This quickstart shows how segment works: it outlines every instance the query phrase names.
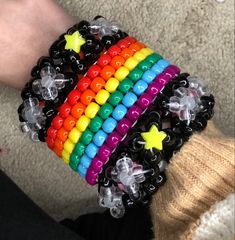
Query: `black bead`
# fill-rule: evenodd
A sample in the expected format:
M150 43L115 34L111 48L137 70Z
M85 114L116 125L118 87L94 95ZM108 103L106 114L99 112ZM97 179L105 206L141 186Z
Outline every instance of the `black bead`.
M52 119L56 116L57 112L54 108L47 106L43 108L43 112L47 118Z
M22 116L22 111L24 108L24 104L22 103L18 108L17 110L20 123L21 122L25 122L24 118Z
M122 197L122 202L123 200L124 207L128 209L128 208L132 208L137 205L132 201L128 195L129 194L124 194Z
M85 52L84 55L85 60L88 61L93 61L94 60L96 55L94 53L90 52Z
M96 41L96 40L95 36L91 34L86 34L88 35L85 35L86 44L85 45L89 46L93 46Z
M94 52L97 53L97 54L102 52L104 48L104 46L100 43L96 43L94 48Z
M63 36L63 38L54 42L49 49L49 53L50 57L54 58L58 58L62 57L65 52L66 52L65 47L66 42L64 38Z
M45 142L46 133L46 129L44 128L43 128L39 130L38 133L38 138L41 142Z
M123 36L123 32L120 30L118 30L117 34L116 32L114 36L116 40L116 42L119 41L119 40L125 38Z
M53 65L53 60L49 57L42 56L38 61L37 66L38 64L40 70L41 69L44 67L51 66Z
M74 26L68 29L67 32L68 35L71 35L78 30L77 25L74 25Z
M30 88L27 87L23 89L21 93L21 97L24 101L25 100L33 96L33 94Z
M82 37L85 38L86 35L90 34L89 30L87 29L88 30L83 29L80 29L79 32Z
M102 37L102 40L101 40L104 45L105 45L106 49L107 49L113 45L113 43L114 45L116 41L114 37L112 36L106 36Z
M38 66L37 65L33 67L31 71L31 76L34 78L39 78L40 76L40 70Z
M75 25L77 28L77 30L78 28L80 33L80 30L88 30L90 25L91 24L87 21L84 20Z
M77 61L73 61L71 66L73 71L76 73L80 73L84 74L87 70L87 68L86 63L82 60L75 60Z
M151 183L147 182L145 184L144 182L143 188L145 192L149 195L152 195L157 192L158 188L157 184L155 185Z
M93 20L96 20L100 18L105 18L103 16L99 15L96 16L96 18L95 16Z

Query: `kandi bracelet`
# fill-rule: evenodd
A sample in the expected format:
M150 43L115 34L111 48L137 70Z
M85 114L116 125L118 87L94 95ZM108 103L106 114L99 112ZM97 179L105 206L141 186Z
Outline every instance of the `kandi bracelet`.
M172 157L183 145L195 131L202 131L206 126L208 121L213 115L214 99L201 79L186 73L180 73L180 69L139 41L123 32L119 26L99 16L90 22L82 21L71 28L59 37L49 50L49 56L40 58L37 64L32 71L32 78L26 85L21 94L23 102L18 109L19 118L23 132L29 132L32 140L45 141L50 149L91 185L98 184L99 205L108 208L112 216L118 219L124 215L125 209L149 203L152 196L167 179L164 172Z

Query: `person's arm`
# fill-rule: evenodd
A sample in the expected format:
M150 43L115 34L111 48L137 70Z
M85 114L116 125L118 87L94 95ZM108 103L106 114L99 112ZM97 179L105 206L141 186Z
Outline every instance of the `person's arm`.
M31 68L35 65L40 56L48 54L48 50L51 44L55 41L58 36L64 32L75 23L75 19L66 13L64 9L51 0L43 0L37 1L33 0L2 0L0 4L0 28L1 32L0 43L0 82L4 83L10 86L20 89L29 81Z

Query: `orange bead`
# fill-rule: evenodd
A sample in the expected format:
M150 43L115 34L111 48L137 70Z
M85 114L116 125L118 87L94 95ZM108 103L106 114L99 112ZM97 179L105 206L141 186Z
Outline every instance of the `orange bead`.
M63 143L64 145L63 141L62 141L57 138L56 138L54 142L54 147L55 147L60 150L62 151L63 149Z
M63 127L59 129L57 133L57 138L62 141L65 142L68 136L68 131Z
M133 55L133 51L131 49L127 48L125 50L124 48L120 54L120 56L121 56L125 59L127 59L131 56Z
M78 120L70 115L64 120L64 121L63 125L66 130L71 131L75 125L76 124L76 120Z
M61 157L62 151L63 150L61 150L56 147L55 146L53 150L58 157Z
M95 77L90 86L91 90L92 90L96 93L105 86L105 82L103 78L99 77Z
M137 42L135 43L139 45L141 49L146 47L147 46L143 43L141 42Z
M117 69L123 65L125 61L126 60L122 57L120 56L116 56L111 60L110 65L116 69Z
M115 71L115 68L111 67L113 66L107 65L101 70L100 74L101 76L104 80L107 80L114 75Z
M132 43L128 48L134 52L132 53L135 53L141 49L140 45L137 44L139 43Z
M81 96L81 102L85 105L87 106L90 102L92 102L95 97L95 94L92 90L88 89L86 91L85 90Z
M75 104L72 108L71 111L71 115L77 119L82 115L85 110L86 106L85 108L85 105L79 102L80 103Z

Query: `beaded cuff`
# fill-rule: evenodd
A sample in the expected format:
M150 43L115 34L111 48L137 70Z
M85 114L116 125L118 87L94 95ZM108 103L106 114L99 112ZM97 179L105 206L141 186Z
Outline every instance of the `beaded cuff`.
M213 115L214 99L201 79L185 73L180 74L180 69L134 38L127 35L117 24L109 22L102 17L98 16L92 22L82 21L75 25L59 37L49 50L49 56L40 58L37 64L32 71L32 78L26 85L21 95L23 102L18 109L22 132L29 132L32 140L37 141L45 141L50 149L91 185L98 184L99 204L104 207L109 208L112 216L118 218L123 216L126 208L133 207L143 204L148 204L152 196L166 180L165 169L174 153L176 153L195 131L202 131L206 126L208 121Z

